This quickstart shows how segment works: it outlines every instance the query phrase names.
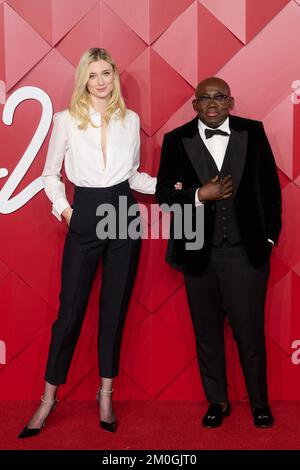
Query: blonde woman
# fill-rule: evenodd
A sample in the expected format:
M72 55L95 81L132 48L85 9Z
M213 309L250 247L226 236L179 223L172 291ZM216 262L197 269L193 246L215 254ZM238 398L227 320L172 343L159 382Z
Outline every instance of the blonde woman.
M108 237L95 230L100 219L96 209L106 204L115 209L117 221L119 217L119 200L122 195L128 209L136 202L131 189L147 194L154 194L157 180L144 173L139 173L140 124L138 114L126 108L121 92L118 69L108 52L99 48L93 48L83 53L76 70L75 85L69 109L54 114L54 124L43 174L46 193L52 203L52 212L60 221L64 219L69 227L64 246L61 277L60 306L57 320L53 324L51 341L45 376L45 388L39 407L18 438L32 437L39 433L57 402L56 396L59 384L64 384L79 335L96 269L101 257L103 265L102 283L99 307L99 326L98 345L100 386L96 396L100 405L100 425L104 430L112 432L116 431L116 421L112 406L113 379L118 373L121 336L138 262L140 243L140 237ZM66 198L64 183L60 180L63 161L68 179L75 185L73 205ZM133 217L128 217L128 225Z

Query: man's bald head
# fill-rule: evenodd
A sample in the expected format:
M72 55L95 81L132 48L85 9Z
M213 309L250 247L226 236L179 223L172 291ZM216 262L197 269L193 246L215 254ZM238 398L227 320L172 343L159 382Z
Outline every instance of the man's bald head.
M197 87L196 90L196 96L198 96L198 93L202 93L202 90L207 88L208 87L218 87L218 89L222 89L229 97L231 93L230 87L226 81L218 77L208 77L200 82Z
M232 109L234 104L234 99L230 95L231 93L229 85L222 79L218 77L208 77L200 82L196 88L195 97L193 104L194 109L197 113L200 120L209 127L213 128L217 128L225 121L229 114L230 109Z

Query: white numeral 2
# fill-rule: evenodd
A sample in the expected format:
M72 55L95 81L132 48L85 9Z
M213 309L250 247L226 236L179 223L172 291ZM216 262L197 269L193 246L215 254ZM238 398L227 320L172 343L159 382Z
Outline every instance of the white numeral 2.
M51 124L53 111L52 103L49 96L40 88L29 86L25 86L15 91L8 99L3 110L3 121L7 126L12 124L15 110L19 104L28 99L33 99L39 101L42 106L42 114L41 119L34 135L28 147L15 168L4 185L0 192L0 213L4 214L8 214L17 210L24 205L40 191L44 186L42 178L38 177L33 181L17 195L10 199L10 197L18 185L25 175L37 154L47 134ZM5 168L0 168L0 177L5 177L8 173ZM6 155L8 159L10 155Z

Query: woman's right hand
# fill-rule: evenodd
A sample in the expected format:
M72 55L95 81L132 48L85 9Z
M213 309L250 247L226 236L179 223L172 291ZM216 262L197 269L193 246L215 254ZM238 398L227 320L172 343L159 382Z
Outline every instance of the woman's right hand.
M61 215L63 216L66 221L66 222L69 228L70 221L72 216L73 210L70 206L64 210Z

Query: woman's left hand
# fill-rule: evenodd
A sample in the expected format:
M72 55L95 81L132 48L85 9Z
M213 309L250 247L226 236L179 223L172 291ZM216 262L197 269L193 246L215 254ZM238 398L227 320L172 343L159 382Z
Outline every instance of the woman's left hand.
M176 190L182 190L182 189L183 186L181 182L177 182L174 186Z

